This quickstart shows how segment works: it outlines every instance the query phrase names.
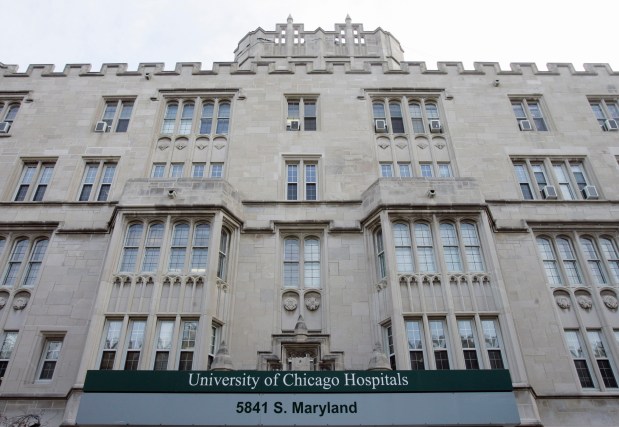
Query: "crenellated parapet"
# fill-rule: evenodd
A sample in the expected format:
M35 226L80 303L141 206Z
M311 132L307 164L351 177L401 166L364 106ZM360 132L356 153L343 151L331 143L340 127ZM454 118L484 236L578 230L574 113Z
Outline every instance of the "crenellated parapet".
M164 63L140 63L136 70L129 70L127 63L104 63L99 70L93 70L91 64L66 64L61 71L56 71L55 64L31 64L25 71L20 72L17 65L0 63L0 78L57 77L77 76L82 77L96 77L115 76L148 79L155 77L178 76L183 74L196 75L241 75L264 74L378 74L430 75L434 74L503 76L501 75L511 75L557 76L561 75L582 76L619 76L619 71L614 71L609 63L583 63L584 70L577 70L572 63L546 63L547 70L540 70L536 64L526 62L510 63L510 69L503 69L498 62L475 62L472 69L466 69L462 62L441 61L437 63L436 68L430 68L425 61L406 61L391 67L387 61L371 60L359 62L337 59L325 59L321 64L313 60L293 58L283 63L264 60L242 68L237 62L216 62L211 69L203 69L201 62L182 62L176 63L174 70L164 70Z

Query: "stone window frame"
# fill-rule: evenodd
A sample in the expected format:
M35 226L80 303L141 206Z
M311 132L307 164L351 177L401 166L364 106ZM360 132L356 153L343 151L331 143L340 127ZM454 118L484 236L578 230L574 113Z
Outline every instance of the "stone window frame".
M603 131L605 132L613 130L607 126L606 120L614 120L619 123L619 98L601 97L588 97L589 104L592 109L595 118Z
M230 123L232 116L233 93L203 93L199 92L194 94L164 93L165 104L163 108L161 121L158 132L161 137L168 137L172 138L194 136L227 136L230 131ZM203 115L208 105L213 107L212 115ZM176 106L176 110L173 115L170 110L170 106ZM185 110L191 106L190 114Z
M106 122L105 133L126 133L134 113L137 97L138 96L124 96L122 97L103 97L103 103L102 110L99 116L100 117L99 122Z
M83 158L83 171L77 196L77 200L81 202L105 202L109 201L112 188L116 179L118 168L119 158L106 157L104 158ZM96 164L96 171L94 176L88 173ZM113 169L111 176L108 173L109 169ZM85 196L85 191L89 192ZM91 188L87 191L88 186Z
M0 288L14 289L19 288L31 289L36 287L41 277L40 272L45 264L45 259L51 236L38 233L4 233L0 235L0 240L4 241L2 250L0 250L0 265L2 266L1 275ZM17 263L17 268L11 276L13 277L11 283L6 283L9 279L9 274ZM25 242L25 247L18 252L15 252L18 246L21 242ZM14 258L20 254L20 258ZM40 245L45 245L42 249Z
M12 197L12 201L20 203L39 202L43 202L46 192L52 181L57 158L21 158L21 168L16 183Z
M282 191L284 199L288 202L314 202L322 199L325 186L322 177L324 177L322 155L320 154L282 154ZM313 166L315 177L314 182L307 179L307 166ZM296 166L296 180L291 182L289 172L289 166ZM295 194L297 198L291 198L290 189L291 185L296 188ZM307 198L313 192L316 198Z
M286 131L314 132L319 130L319 94L285 94L286 105L285 118L285 127ZM297 104L298 106L296 113L291 108L292 104ZM313 105L313 115L310 107L308 108L309 105ZM298 122L295 127L294 121Z
M510 104L518 126L519 131L550 132L551 128L549 121L549 113L541 95L509 95ZM530 128L525 126L525 121L529 123Z
M44 336L42 349L36 371L35 382L38 383L48 383L53 381L55 377L57 377L58 364L62 355L62 350L64 346L64 341L65 335L55 332L53 333L45 333ZM55 349L50 346L55 343L60 345L60 348Z

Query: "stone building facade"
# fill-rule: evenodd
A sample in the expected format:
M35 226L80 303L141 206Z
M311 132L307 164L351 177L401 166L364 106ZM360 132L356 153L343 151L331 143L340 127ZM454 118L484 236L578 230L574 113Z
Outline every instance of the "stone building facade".
M405 61L398 39L380 28L370 32L348 19L333 30L306 30L290 18L271 32L258 28L239 41L234 61L203 70L199 63L178 63L174 71L165 71L161 63L143 63L133 72L123 64L104 64L99 72L84 64L72 64L59 71L48 65L32 65L24 72L0 63L0 410L7 425L75 424L87 370L205 370L222 366L239 370L367 370L378 360L395 370L509 369L521 424L551 426L618 425L619 413L619 185L619 74L605 64L586 64L583 72L568 64L549 64L546 72L529 63L512 64L508 71L493 63L478 63L469 71L459 63L440 63L434 71L424 63Z

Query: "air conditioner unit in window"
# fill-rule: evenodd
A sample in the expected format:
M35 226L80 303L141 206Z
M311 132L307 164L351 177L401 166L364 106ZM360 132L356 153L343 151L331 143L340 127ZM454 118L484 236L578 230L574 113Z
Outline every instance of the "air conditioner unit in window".
M386 120L382 119L376 119L375 122L375 131L378 133L385 133L389 130L387 128L387 124Z
M300 129L300 120L296 119L288 119L287 122L287 130L292 131L299 131Z
M584 198L587 199L597 199L599 198L599 194L596 187L592 185L588 185L583 188L582 193Z
M96 123L95 128L95 132L97 132L102 133L107 131L108 124L107 123L103 121L100 121Z
M618 131L619 129L619 123L617 122L618 121L613 119L609 119L605 121L604 126L605 130L608 131Z
M520 121L519 122L519 126L521 131L532 131L533 129L533 128L530 121L528 120L522 120Z
M9 129L10 129L11 123L9 122L0 122L0 133L8 133Z
M440 121L441 120L430 120L429 123L430 132L433 133L441 133L442 131L442 125Z
M543 195L545 199L557 199L557 194L555 186L547 185L542 190Z

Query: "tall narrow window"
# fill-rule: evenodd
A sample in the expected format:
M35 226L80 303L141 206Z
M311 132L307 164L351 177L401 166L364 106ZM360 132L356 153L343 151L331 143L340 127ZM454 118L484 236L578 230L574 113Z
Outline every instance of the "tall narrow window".
M392 326L389 325L384 328L385 337L385 342L386 352L389 358L390 364L392 370L396 370L395 346L394 346Z
M143 232L143 224L133 224L129 226L126 234L120 268L120 272L135 272L137 258Z
M436 268L434 254L432 236L430 226L426 223L417 222L419 223L415 223L415 239L419 269L420 272L436 272Z
M211 133L214 111L214 104L211 102L205 102L202 107L202 112L200 122L200 134L209 134Z
M316 164L305 164L305 194L306 200L317 200L317 181Z
M569 350L573 360L580 383L583 388L594 388L595 386L588 364L588 358L580 339L579 333L577 331L565 330L565 335Z
M543 192L544 188L548 185L548 180L546 176L545 168L544 168L543 164L539 163L535 163L531 165L538 188L542 197L546 197Z
M562 283L561 276L558 268L557 261L551 242L547 238L538 237L537 242L538 248L541 255L543 264L549 283L553 285L561 285Z
M474 325L472 321L468 319L464 320L458 320L458 325L461 343L466 369L480 369L479 361L477 351L477 342L474 329Z
M194 103L184 103L183 106L178 132L178 134L187 135L191 133L193 120L194 110Z
M615 283L619 283L619 256L613 241L608 238L600 238L600 244L602 248L602 252L607 263L612 273L613 279Z
M444 255L446 265L449 272L458 272L462 271L462 267L458 240L456 230L454 225L450 223L440 223L440 229L441 239Z
M382 102L373 102L373 110L374 126L375 132L380 133L388 132L388 128L386 118L385 107Z
M27 287L31 287L35 284L39 274L42 264L43 258L47 249L48 245L48 239L40 239L35 242L32 250L30 256L24 275L23 286Z
M310 238L306 238L304 242L304 286L308 288L320 288L320 243L318 239Z
M43 353L42 355L39 369L38 380L44 381L48 381L52 379L57 363L58 362L63 341L59 338L48 338L45 342Z
M304 100L304 121L303 130L308 131L315 131L317 128L316 105L316 101Z
M173 134L175 126L176 118L178 110L178 103L170 103L166 106L166 110L164 115L164 119L162 125L161 134Z
M611 365L610 359L605 348L601 333L595 330L593 331L587 331L587 335L593 352L593 358L596 360L601 377L606 388L617 388L618 386L616 378Z
M103 338L101 360L99 370L112 370L114 367L121 332L122 324L122 320L108 320L106 323Z
M555 176L559 184L562 195L565 200L571 200L575 199L575 196L569 178L565 169L565 165L561 163L562 164L553 164L553 168Z
M484 267L480 244L477 231L475 225L467 222L461 224L462 241L464 245L467 263L468 272L475 272L484 271Z
M178 370L181 371L187 371L193 368L194 353L196 345L197 326L198 322L193 320L191 321L183 321L181 324L180 347Z
M287 164L287 200L298 200L298 164Z
M425 133L425 128L424 128L422 111L420 103L410 103L409 106L409 110L412 122L413 133Z
M284 240L284 264L283 281L284 287L299 287L300 282L300 278L299 274L300 270L300 253L299 240L296 238L288 238Z
M203 273L206 271L208 254L208 246L210 238L210 225L206 223L202 223L196 225L194 230L190 271L193 273Z
M446 334L445 321L436 319L434 320L429 320L429 324L436 367L437 370L446 370L450 369Z
M153 369L156 371L161 371L168 370L168 364L172 348L174 329L174 321L170 320L160 320L158 323L155 348L155 360Z
M588 185L586 176L584 170L584 168L581 162L571 162L570 165L571 171L580 192L582 193L585 187Z
M28 239L20 239L15 242L8 261L6 271L1 285L8 287L15 285L17 281L17 278L28 249L29 243Z
M226 229L222 228L221 232L220 241L219 254L217 275L220 279L225 280L227 279L227 273L228 261L227 261L229 245L230 238L230 234Z
M9 123L9 126L12 126L20 107L20 105L15 103L9 105L6 111L3 122L8 123ZM0 104L0 108L1 110L1 106Z
M223 163L214 163L214 162L210 164L210 172L209 174L210 178L222 178L223 176Z
M481 321L482 328L484 336L485 347L490 364L490 369L504 369L501 347L501 339L499 333L498 322L494 319L486 319Z
M392 132L395 133L404 133L404 124L402 116L402 112L401 107L399 102L390 102L389 107L390 114L391 118Z
M219 104L218 113L216 133L219 134L227 134L229 129L230 111L230 103L224 102Z
M157 270L163 236L164 226L160 223L156 223L149 226L145 244L145 249L141 272L154 272Z
M5 375L6 371L14 349L17 338L18 332L14 331L6 331L2 338L2 343L0 346L0 384Z
M559 250L559 254L561 258L566 274L569 283L573 285L582 283L580 271L571 243L568 239L564 238L557 238L556 241Z
M521 191L524 199L531 200L535 198L526 168L526 166L522 164L514 164L514 167Z
M140 357L143 348L146 322L143 320L132 320L130 322L129 331L127 335L127 340L124 370L138 370Z
M386 276L386 267L384 247L383 241L382 230L379 229L375 234L375 242L377 262L377 267L379 278L380 280Z
M395 246L397 269L398 273L410 273L414 271L412 255L412 251L409 226L403 223L395 223L393 226L393 235Z
M180 272L184 270L186 252L189 240L189 225L185 223L175 224L174 228L172 238L168 271L173 272Z
M603 267L597 251L595 247L594 243L591 239L587 238L580 238L581 247L586 258L586 262L589 267L589 270L596 284L606 284L607 282Z
M423 340L421 322L417 320L406 322L406 329L408 341L408 345L411 368L411 370L425 370Z
M213 323L211 326L211 341L209 347L208 364L207 369L210 370L215 356L219 348L221 340L221 326L217 324Z

